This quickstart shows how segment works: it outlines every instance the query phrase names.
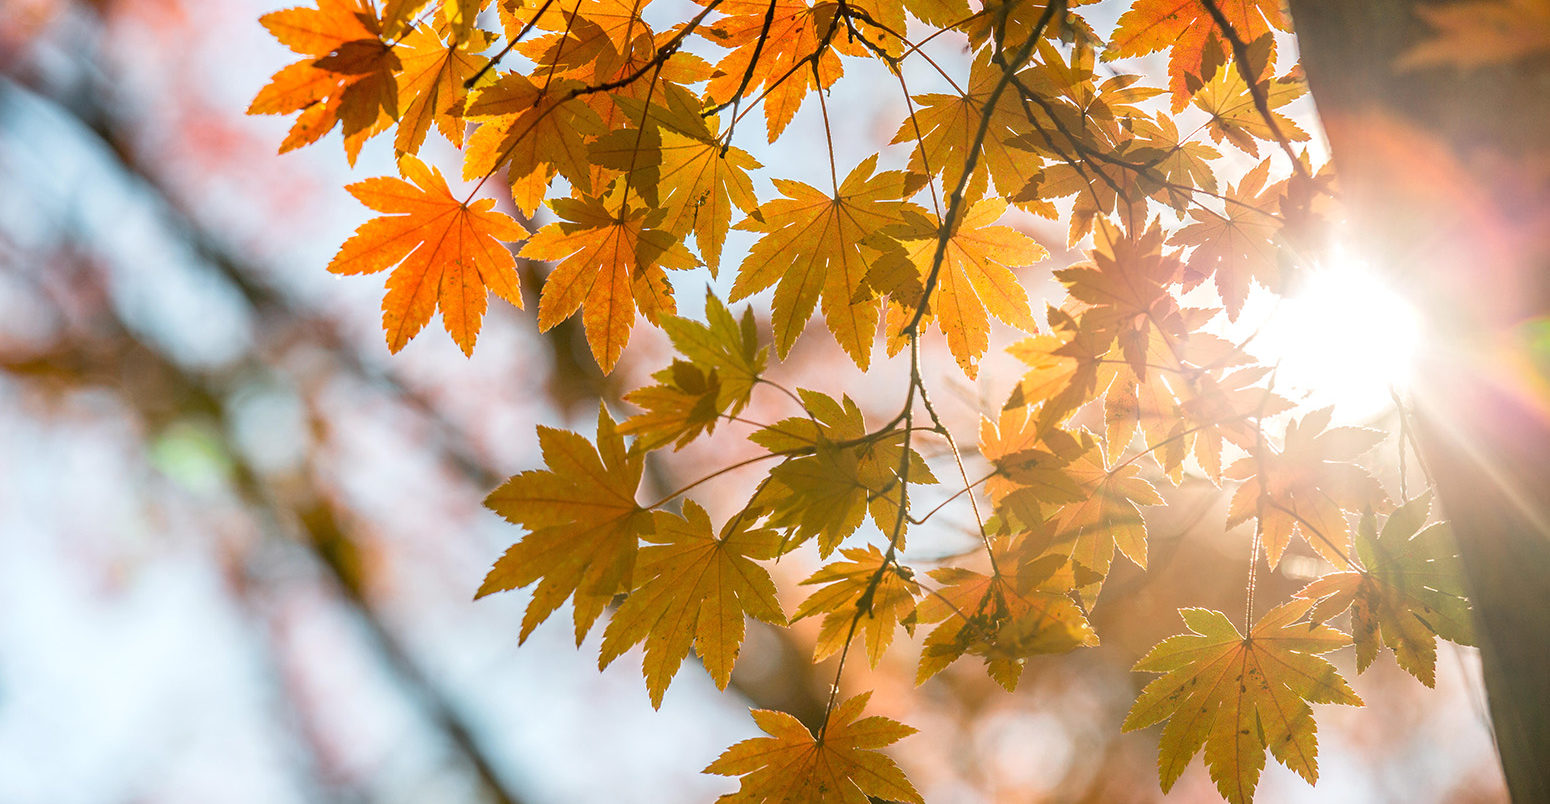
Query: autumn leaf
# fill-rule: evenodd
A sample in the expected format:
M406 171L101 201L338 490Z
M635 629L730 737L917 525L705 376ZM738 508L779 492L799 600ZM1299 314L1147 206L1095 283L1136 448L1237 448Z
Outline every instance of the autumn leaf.
M353 165L363 143L398 117L396 74L402 66L393 48L382 40L378 21L370 6L358 0L319 0L318 9L300 7L271 12L259 20L282 44L307 57L282 69L256 94L247 114L284 114L301 112L279 149L281 153L315 142L341 121L348 160Z
M705 773L742 777L739 790L718 799L721 804L824 804L867 804L869 796L892 801L923 804L923 800L891 758L878 750L914 733L915 729L882 716L859 717L872 693L866 692L840 703L828 714L825 726L816 737L791 714L768 710L752 710L753 719L768 736L752 738L733 745L705 769Z
M463 104L466 97L465 82L488 63L488 59L477 54L489 45L489 35L476 31L469 39L446 44L428 27L422 26L415 29L395 46L404 71L398 76L398 108L401 112L398 132L395 138L395 149L399 155L417 153L433 122L447 140L460 148L464 138Z
M1080 488L1081 500L1063 505L1050 519L1057 541L1070 543L1070 556L1076 564L1101 578L1107 576L1116 549L1143 570L1147 564L1147 531L1139 506L1161 505L1163 500L1151 483L1140 477L1140 467L1131 461L1108 467L1100 450L1090 444L1082 456L1065 467L1064 471ZM1084 585L1091 581L1079 575L1079 579Z
M1143 690L1124 721L1123 731L1134 731L1168 719L1160 741L1158 766L1162 791L1168 792L1195 754L1205 747L1205 762L1222 796L1235 804L1250 803L1269 749L1276 759L1311 783L1317 780L1317 744L1310 703L1335 703L1358 706L1363 704L1331 664L1319 656L1351 643L1348 636L1326 625L1298 621L1310 610L1314 601L1294 600L1269 611L1246 637L1220 612L1197 608L1179 609L1191 633L1171 637L1158 644L1132 668L1137 672L1164 673Z
M468 99L464 116L479 125L469 137L464 157L463 177L468 180L481 179L504 168L517 207L531 217L544 201L549 184L558 173L585 193L592 191L588 139L604 132L604 123L595 110L570 94L584 85L571 79L555 79L536 84L521 73L507 73Z
M986 480L985 487L997 512L1011 524L1024 529L1038 527L1061 506L1083 500L1085 495L1076 480L1066 469L1082 450L1084 445L1068 433L1049 427L1025 406L1003 409L996 422L982 417L980 428L980 451L995 468L995 474Z
M1363 511L1388 499L1377 481L1365 470L1350 461L1375 446L1385 435L1380 431L1356 427L1328 428L1333 409L1323 408L1287 425L1284 448L1278 453L1268 449L1235 462L1225 473L1227 477L1244 480L1230 503L1227 521L1228 529L1257 515L1269 565L1274 569L1294 533L1300 533L1314 550L1340 569L1351 567L1346 547L1350 541L1350 528L1342 511Z
M707 290L705 324L677 316L663 317L661 324L676 349L687 358L652 375L658 384L637 389L625 395L626 400L645 409L644 413L634 416L620 426L623 433L638 436L640 447L650 450L676 440L675 449L680 448L704 433L711 433L722 415L736 416L747 405L756 382L765 369L768 349L760 349L751 308L746 310L740 322Z
M988 674L1009 692L1015 690L1026 659L1035 655L1065 653L1084 645L1098 645L1098 637L1070 595L1075 583L1068 560L1062 555L1046 555L1031 561L1018 561L1016 545L1000 550L996 566L1009 568L989 575L962 568L946 567L931 571L928 575L943 587L921 601L915 616L920 623L940 623L926 638L915 678L919 685L968 652L983 657Z
M750 214L758 207L749 172L762 166L746 152L718 141L718 116L702 117L697 97L674 84L664 83L657 95L659 99L648 105L625 98L615 99L633 121L645 120L649 127L645 133L636 128L613 131L600 138L592 147L595 161L607 167L629 171L630 181L647 203L664 211L661 227L685 240L692 234L702 256L715 277L734 208Z
M1143 56L1166 48L1170 50L1168 70L1175 114L1186 104L1191 94L1190 79L1199 87L1227 62L1229 50L1217 28L1217 24L1202 0L1137 0L1119 19L1117 28L1110 38L1107 58ZM1272 29L1289 30L1278 0L1216 0L1218 7L1242 42L1253 42L1270 33Z
M844 34L829 38L839 6L822 0L811 5L801 0L724 0L717 7L725 16L701 31L711 42L732 50L719 61L705 93L716 103L731 104L746 75L750 76L744 93L756 95L762 86L769 142L773 143L785 129L810 91L827 89L843 75L840 52L860 55L860 45L848 43ZM820 42L830 38L829 47L820 50ZM817 53L814 67L805 62Z
M546 280L540 299L538 325L545 332L580 309L594 358L605 373L612 370L629 339L637 308L653 323L676 310L663 268L684 269L695 267L697 260L670 234L655 227L661 216L660 211L625 207L623 200L586 197L553 199L549 205L560 218L532 236L519 254L524 258L559 261ZM620 207L618 211L609 208L609 201Z
M684 502L683 516L663 511L655 512L653 529L641 537L651 545L640 549L635 569L639 583L611 619L604 633L599 660L600 670L637 643L645 640L644 675L653 707L660 708L664 693L692 645L719 689L725 689L744 637L744 614L772 624L786 624L770 574L754 560L773 559L778 552L779 534L769 529L750 529L735 519L716 538L707 512L692 500Z
M846 560L831 562L803 581L803 585L824 585L801 603L792 621L823 613L824 617L814 644L813 662L819 662L843 650L850 639L860 637L865 644L870 665L876 667L902 621L913 611L920 588L910 571L885 556L876 546L869 545L865 548L848 548L840 551Z
M775 467L749 507L769 511L769 524L791 534L788 549L817 536L820 557L825 557L861 525L869 511L877 528L890 535L899 519L901 463L904 433L898 429L871 434L866 430L860 408L847 396L840 402L812 390L798 389L808 416L785 419L751 434L749 438L772 452L791 456ZM932 484L937 481L918 454L910 450L909 483Z
M1378 654L1380 644L1389 646L1400 666L1428 687L1435 686L1436 636L1464 645L1474 644L1473 614L1466 596L1455 540L1448 527L1440 522L1423 527L1430 503L1429 492L1397 508L1378 533L1375 516L1367 511L1360 520L1354 543L1361 566L1353 571L1331 573L1314 580L1296 594L1300 597L1318 601L1312 615L1322 621L1351 608L1358 673L1366 671Z
M1012 193L1026 185L1043 164L1041 158L1030 151L1006 144L1027 128L1027 117L1014 92L1003 92L992 109L986 108L991 94L1003 75L1002 69L991 62L988 52L981 52L970 68L966 90L959 95L928 93L913 96L914 114L903 122L892 140L892 144L915 143L909 162L911 172L929 175L941 175L944 186L954 188L961 177L981 121L989 118L975 171L976 177L990 176L1000 193ZM970 187L983 187L983 178L976 178Z
M538 583L523 620L519 638L521 642L567 598L574 598L575 641L579 644L614 595L630 590L639 539L653 533L652 515L636 503L635 496L643 470L643 454L628 453L612 419L600 405L596 448L576 433L538 426L538 438L546 468L515 474L487 497L485 505L511 522L530 531L493 565L480 587L477 597Z
M1268 157L1242 177L1237 186L1228 189L1222 213L1197 206L1187 212L1193 221L1178 231L1168 240L1171 245L1195 246L1186 263L1186 272L1195 280L1212 277L1230 321L1238 318L1254 280L1273 291L1281 288L1278 238L1282 223L1268 212L1272 194L1264 189L1270 163Z
M1268 74L1273 38L1268 34L1250 45L1250 73L1257 76L1256 83L1270 110L1270 121L1261 113L1251 90L1239 69L1222 69L1194 95L1194 105L1209 114L1208 128L1215 143L1225 139L1249 154L1258 156L1258 141L1277 141L1276 133L1290 142L1308 141L1309 137L1292 119L1275 110L1292 102L1306 94L1306 84L1295 74L1272 80Z
M1162 250L1163 240L1160 228L1154 226L1141 233L1125 232L1100 217L1090 261L1054 273L1066 286L1071 297L1088 306L1081 312L1084 326L1090 325L1106 347L1109 338L1117 340L1124 358L1139 378L1147 375L1147 356L1155 329L1163 327L1167 331L1185 331L1178 317L1179 306L1170 289L1181 281L1183 268L1177 257Z
M774 185L785 197L766 202L735 228L762 233L741 265L729 299L736 302L775 284L772 321L778 356L785 358L822 297L824 319L836 340L862 369L868 368L878 322L880 301L864 291L866 275L898 244L880 231L905 222L903 216L909 205L899 199L908 195L909 178L902 172L875 173L876 155L864 159L842 182L833 197L803 183L775 178Z
M507 215L494 210L494 199L482 199L470 205L455 199L441 173L406 154L399 165L407 181L391 177L373 178L346 187L364 205L384 214L359 227L327 266L335 274L372 274L397 265L388 278L383 304L383 326L390 351L397 353L421 330L438 308L445 328L466 355L471 355L487 304L487 290L521 308L520 281L512 254L503 243L521 240L527 233Z
M1027 332L1036 329L1026 293L1012 270L1046 259L1048 252L1031 238L1007 226L994 226L1009 206L1001 199L991 198L974 203L959 218L946 247L929 307L936 323L946 337L950 351L969 378L977 375L978 361L989 348L989 315ZM940 242L934 231L929 238L905 242L907 250L924 283L930 272Z

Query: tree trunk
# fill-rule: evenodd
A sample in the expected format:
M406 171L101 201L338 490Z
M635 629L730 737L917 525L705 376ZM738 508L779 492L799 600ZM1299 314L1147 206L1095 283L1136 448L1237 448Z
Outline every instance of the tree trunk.
M1422 15L1433 3L1416 0L1290 0L1303 65L1331 146L1358 250L1416 298L1429 319L1427 357L1414 389L1420 447L1456 536L1473 601L1489 704L1499 754L1513 800L1550 803L1550 381L1550 73L1550 48L1525 58L1483 64L1499 53L1488 46L1456 51L1470 62L1406 68L1401 60L1418 43L1436 36Z

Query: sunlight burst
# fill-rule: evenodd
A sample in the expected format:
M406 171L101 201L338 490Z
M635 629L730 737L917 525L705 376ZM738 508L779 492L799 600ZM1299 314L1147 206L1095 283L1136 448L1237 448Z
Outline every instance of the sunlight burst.
M1298 290L1281 300L1262 299L1263 318L1245 316L1241 320L1263 322L1247 349L1270 365L1279 364L1277 387L1296 394L1306 394L1306 401L1315 406L1336 405L1338 416L1354 420L1376 415L1391 404L1391 389L1403 391L1410 381L1424 337L1420 311L1369 267L1342 254L1309 273Z

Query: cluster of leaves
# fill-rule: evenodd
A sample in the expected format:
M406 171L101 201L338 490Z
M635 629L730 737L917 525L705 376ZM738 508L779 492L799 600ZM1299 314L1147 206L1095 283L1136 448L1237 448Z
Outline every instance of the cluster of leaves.
M1057 0L700 0L696 13L659 32L645 20L646 0L406 0L321 0L262 18L276 38L303 56L258 93L252 113L300 113L281 150L310 144L338 124L352 162L366 140L391 130L402 178L368 178L348 190L377 213L342 246L328 270L349 275L390 270L381 312L389 349L399 351L436 313L465 354L473 351L490 292L522 306L514 256L553 263L541 290L537 324L544 330L579 312L596 361L607 372L619 361L638 314L665 331L678 356L624 399L641 411L619 422L601 407L595 437L539 427L544 467L512 476L486 503L527 533L492 567L480 595L534 585L521 638L570 600L578 645L611 605L599 666L644 643L644 679L655 706L692 649L718 687L728 685L749 616L774 625L821 616L814 660L847 655L857 642L875 667L898 633L926 625L917 672L921 683L969 653L1009 690L1030 658L1098 643L1088 618L1118 555L1145 569L1148 553L1147 509L1189 472L1235 488L1226 524L1248 523L1272 570L1296 537L1336 569L1255 622L1195 608L1181 612L1191 632L1162 641L1135 669L1164 674L1144 689L1124 728L1169 721L1161 736L1160 777L1166 790L1200 748L1225 798L1249 801L1268 752L1312 782L1317 773L1312 703L1361 703L1322 655L1352 641L1325 621L1350 608L1360 670L1387 644L1423 683L1433 684L1434 637L1471 640L1445 530L1425 524L1426 500L1402 504L1378 533L1375 514L1391 507L1381 486L1355 462L1382 434L1331 425L1327 409L1293 418L1279 440L1263 424L1293 408L1243 348L1207 331L1213 318L1237 319L1253 284L1281 289L1294 247L1314 241L1330 183L1293 145L1308 136L1278 110L1305 93L1297 69L1277 75L1277 37L1289 31L1279 4L1262 0L1134 0L1106 38ZM882 749L913 731L885 717L861 717L865 694L831 704L816 735L782 712L753 713L768 736L736 744L706 770L743 779L731 801L921 800ZM767 141L779 138L804 104L816 101L828 132L827 91L860 59L878 60L895 76L907 112L894 137L906 167L880 171L877 156L842 171L830 146L828 188L772 176L776 197L758 198L759 161L733 143L741 118L762 107ZM753 309L738 316L712 294L703 323L676 315L672 272L702 266L717 275L732 227L758 237L736 268L729 303L772 290L769 312L775 359L785 359L816 312L859 370L870 368L878 332L889 355L908 350L910 373L898 414L870 427L854 400L774 384ZM921 340L934 323L962 372L973 378L990 344L991 317L1028 335L1010 350L1027 368L1001 410L983 421L978 446L991 471L971 482L954 437L932 407L919 357ZM916 446L925 437L945 444L984 550L919 571L901 559L908 531L931 518L912 509L912 488L940 482ZM645 505L638 500L647 454L709 438L729 421L749 425L757 454ZM1070 243L1089 243L1087 260L1054 273L1067 297L1039 322L1018 271L1046 259L1046 248L1002 220L1011 210L1068 220ZM689 494L707 480L750 463L770 468L721 526ZM825 563L803 583L816 589L788 616L768 564L805 548ZM462 154L461 177L479 184L462 200L416 155L432 127ZM1112 61L1167 50L1165 87L1112 70ZM741 418L754 394L785 395L798 412L769 425ZM960 76L928 56L927 40L955 36L971 55ZM912 92L902 67L921 60L953 91ZM474 196L499 176L521 220ZM1236 178L1217 176L1225 144L1256 165ZM526 223L545 204L555 219L533 232Z

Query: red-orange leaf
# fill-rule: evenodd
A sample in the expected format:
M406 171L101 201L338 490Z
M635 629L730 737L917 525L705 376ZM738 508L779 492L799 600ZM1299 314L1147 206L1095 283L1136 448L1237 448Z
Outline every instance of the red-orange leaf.
M493 209L494 199L479 200L470 205L454 198L442 174L407 155L399 165L408 181L389 177L368 179L346 188L363 204L385 214L360 226L329 263L328 270L338 274L374 273L398 265L388 278L383 305L383 325L390 351L397 352L422 329L439 306L445 328L467 356L472 352L487 304L486 293L491 290L518 307L523 306L512 252L501 242L518 241L527 234L513 219Z

